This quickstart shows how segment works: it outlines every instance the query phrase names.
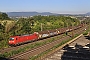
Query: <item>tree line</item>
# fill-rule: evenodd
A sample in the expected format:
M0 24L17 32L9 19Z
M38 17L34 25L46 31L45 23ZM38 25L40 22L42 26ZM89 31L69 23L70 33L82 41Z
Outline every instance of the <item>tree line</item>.
M42 31L47 30L55 29L60 28L66 27L79 25L80 23L81 22L77 19L69 17L61 16L52 16L54 15L50 16L40 16L42 15L35 16L28 18L21 18L17 20L10 20L12 19L6 20L9 18L7 14L5 13L7 15L4 16L3 14L4 18L2 18L4 19L0 18L1 22L0 20L0 41L3 41L7 46L7 43L9 39L10 36L21 35L26 34L30 34L34 32L38 32L41 31L41 25L42 27Z
M4 13L0 12L0 20L10 20L10 19L6 13Z

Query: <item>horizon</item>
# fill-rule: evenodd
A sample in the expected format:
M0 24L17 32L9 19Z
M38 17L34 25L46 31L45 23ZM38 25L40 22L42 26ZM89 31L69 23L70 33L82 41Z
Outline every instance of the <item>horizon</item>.
M49 0L42 0L44 1L40 0L35 1L37 0L21 0L23 1L17 0L8 0L10 1L5 0L1 0L0 5L0 11L3 12L48 12L60 14L84 14L90 12L90 8L87 7L90 7L90 2L89 4L90 0L51 0L53 1Z
M75 14L71 13L57 13L49 12L47 13L59 14L68 14L75 15L82 14L86 14L90 12L82 13L73 13ZM5 12L3 13L8 13L19 12L26 12L24 13L29 12L33 12L42 13L46 13L48 12L43 12L31 11L13 11L9 12Z

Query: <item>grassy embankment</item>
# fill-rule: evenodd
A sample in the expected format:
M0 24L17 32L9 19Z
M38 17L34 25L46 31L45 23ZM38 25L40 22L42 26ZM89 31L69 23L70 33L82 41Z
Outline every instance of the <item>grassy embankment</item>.
M77 34L72 38L70 38L66 40L64 40L59 44L58 44L47 50L35 56L30 57L30 60L34 60L39 58L47 54L57 48L70 41L74 38L78 36Z
M50 39L46 40L42 42L36 42L33 44L29 44L29 45L22 48L19 48L19 49L8 52L6 52L2 54L0 54L0 57L9 57L22 52L26 51L30 49L44 45L48 43L52 42L61 38L60 36L55 36L57 37L53 37ZM65 36L65 34L62 35Z
M30 57L30 60L33 60L41 58L41 57L46 55L50 52L57 48L70 41L74 38L78 36L80 34L76 34L74 37L63 41L59 44L58 44L47 50L35 56ZM84 34L82 35L87 35L88 33L89 31L90 33L90 27L82 33Z

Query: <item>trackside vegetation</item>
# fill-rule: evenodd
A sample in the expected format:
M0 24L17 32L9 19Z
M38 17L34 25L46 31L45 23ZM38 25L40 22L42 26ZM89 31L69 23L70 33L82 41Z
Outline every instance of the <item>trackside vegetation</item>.
M87 30L85 30L85 33L84 31L83 35L87 35L90 31L90 25L87 26L89 26Z
M6 13L2 14L4 13L0 13L0 49L3 48L7 48L9 47L8 43L10 35L11 36L19 35L32 34L32 33L41 31L41 30L41 28L43 32L45 30L48 30L60 28L72 26L76 26L80 24L80 21L77 19L69 17L61 16L42 16L40 15L27 18L19 18L18 20L14 20L10 19ZM44 45L45 44L52 42L61 38L62 37L55 37L57 38L53 38L49 40L42 42L36 42L33 44L31 44L22 48L16 49L18 50L13 50L9 52L6 52L2 54L0 54L0 57L9 57L19 53L21 53L33 48ZM42 55L46 54L50 51L58 47L67 42L71 40L72 39L67 39L69 40L62 41L60 44L53 47L51 49L44 52L36 56L33 56L29 58L32 59L32 60L38 58ZM88 32L86 31L84 34L85 34ZM41 27L42 25L42 28Z
M8 44L9 37L12 36L19 35L30 34L34 32L38 32L41 31L41 25L42 27L42 31L47 30L49 30L59 28L68 27L73 25L74 26L81 24L79 23L81 22L77 19L69 17L61 16L52 16L54 15L50 16L42 16L40 15L27 18L20 18L17 20L10 19L6 13L0 13L0 48L8 48L9 47Z
M35 56L30 57L29 60L34 60L39 59L43 56L47 54L55 49L68 42L74 38L80 35L76 34L73 38L70 38L66 40L64 40L59 44L58 44L47 50Z
M46 45L44 44L50 43L63 37L61 36L55 36L57 37L52 37L52 38L42 42L36 42L33 44L29 44L29 45L22 48L16 49L18 50L13 50L9 52L6 52L2 54L0 54L0 57L9 57L14 55L20 53L24 52L30 49L35 48L39 46ZM65 36L65 35L64 34L64 36Z

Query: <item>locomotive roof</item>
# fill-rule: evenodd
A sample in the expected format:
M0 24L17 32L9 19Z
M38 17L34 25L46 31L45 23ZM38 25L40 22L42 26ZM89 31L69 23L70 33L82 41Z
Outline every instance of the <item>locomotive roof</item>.
M24 34L26 35L22 35L10 36L13 37L18 37L25 36L29 36L33 34Z
M34 34L26 34L24 35L20 35L23 36L29 36Z

